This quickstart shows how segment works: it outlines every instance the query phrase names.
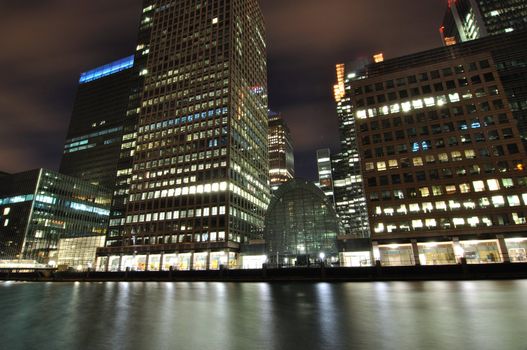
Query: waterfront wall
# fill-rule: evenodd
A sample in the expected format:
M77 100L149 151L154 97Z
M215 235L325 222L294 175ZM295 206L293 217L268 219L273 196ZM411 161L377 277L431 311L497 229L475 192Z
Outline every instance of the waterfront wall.
M35 270L31 271L15 270L0 270L0 280L9 281L71 282L78 281L94 282L121 281L196 282L200 281L209 282L325 282L378 281L409 281L432 280L461 280L494 279L522 279L527 278L527 263L505 264L467 264L436 266L408 266L386 267L380 266L353 268L334 267L296 268L237 270L222 269L218 270L194 271L135 271L113 272L59 272L55 270Z

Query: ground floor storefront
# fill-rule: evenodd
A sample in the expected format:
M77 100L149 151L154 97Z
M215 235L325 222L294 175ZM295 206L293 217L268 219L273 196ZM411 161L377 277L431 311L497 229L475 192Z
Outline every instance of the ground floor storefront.
M196 252L174 253L152 254L122 255L98 256L95 270L100 271L116 272L119 271L161 271L178 270L182 271L195 270L219 270L222 266L225 268L238 268L238 254L234 252L224 251L218 251L216 252Z
M512 263L527 262L527 238L507 238L499 234L496 238L488 239L476 239L466 240L455 237L449 241L421 241L417 239L395 243L390 243L373 241L373 255L375 261L380 261L381 265L386 266L436 265L458 264L464 262L468 264L505 263L511 262Z

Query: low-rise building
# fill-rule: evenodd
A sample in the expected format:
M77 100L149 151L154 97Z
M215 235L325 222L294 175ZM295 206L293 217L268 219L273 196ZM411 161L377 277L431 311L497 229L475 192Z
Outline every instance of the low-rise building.
M0 259L14 261L31 261L38 265L71 267L84 269L93 267L95 257L95 247L103 246L108 223L111 195L109 191L84 181L49 170L39 169L30 171L2 176L0 183Z

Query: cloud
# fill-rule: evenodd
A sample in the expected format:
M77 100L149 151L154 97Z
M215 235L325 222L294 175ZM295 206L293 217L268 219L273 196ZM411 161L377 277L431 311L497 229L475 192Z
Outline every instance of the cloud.
M58 168L73 103L79 73L128 54L134 49L141 4L141 0L102 0L80 1L58 0L25 0L0 3L0 32L5 38L2 42L2 54L0 58L0 100L2 125L0 129L0 170L15 172L38 167Z
M0 97L2 126L0 130L0 170L16 171L41 166L57 168L76 90L78 75L82 72L126 55L134 49L142 0L98 0L82 1L58 0L0 1L0 32L2 36L2 53L0 57ZM316 148L327 146L335 148L338 144L338 132L335 108L331 95L335 64L383 50L388 58L440 45L437 30L446 4L443 0L260 0L266 20L269 61L269 87L271 108L282 111L292 130L297 148L297 164L301 177L316 177L313 156Z

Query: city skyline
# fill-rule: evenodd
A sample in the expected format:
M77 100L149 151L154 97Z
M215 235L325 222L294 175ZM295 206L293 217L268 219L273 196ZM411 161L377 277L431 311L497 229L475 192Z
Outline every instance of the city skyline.
M123 6L124 1L116 1L109 4L99 1L83 4L71 4L61 0L49 2L45 7L31 1L21 5L2 5L2 13L10 13L10 19L2 23L3 33L12 33L3 58L3 81L0 86L7 126L0 135L0 168L5 171L14 172L37 167L58 168L79 75L83 72L133 53L137 19L140 0L132 6ZM360 1L350 4L346 1L334 0L332 6L326 8L318 1L305 1L300 9L289 3L270 1L262 4L268 30L270 107L285 114L293 135L297 160L296 168L299 178L316 179L316 149L327 147L338 150L338 125L331 94L335 63L382 50L390 58L442 45L438 30L446 4L440 0L425 4L412 0L403 8L397 4L392 11L386 11L382 1ZM19 18L32 23L32 31L19 26ZM383 23L384 30L369 30L377 23ZM390 28L399 25L398 36L394 37ZM287 18L293 16L297 19L294 24L288 23ZM420 19L401 27L400 23L410 23L421 13ZM352 14L361 9L361 18ZM328 22L323 18L333 18L332 23ZM312 30L324 26L324 31ZM61 23L54 27L49 23ZM313 129L306 125L317 125Z

